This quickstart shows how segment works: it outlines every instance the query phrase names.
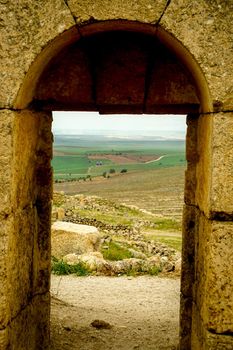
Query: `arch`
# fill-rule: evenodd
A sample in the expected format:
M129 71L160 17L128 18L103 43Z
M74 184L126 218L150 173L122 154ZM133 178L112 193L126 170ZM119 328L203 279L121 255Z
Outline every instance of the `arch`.
M190 75L196 91L196 94L200 102L200 108L199 112L204 113L212 112L213 108L209 88L203 73L200 67L193 56L190 53L176 38L159 26L131 21L121 20L113 20L111 21L107 21L89 24L79 27L73 27L59 36L57 38L47 45L31 66L27 73L14 104L14 108L19 109L24 109L28 107L33 100L40 79L43 73L49 66L55 57L63 50L73 44L84 40L101 33L120 32L136 33L145 35L146 37L155 38L170 51L185 68Z
M59 99L50 103L43 77L49 78L52 69L57 68L67 52L72 55L72 49L78 49L84 44L87 53L94 49L93 38L97 38L103 44L109 36L133 38L135 44L141 44L143 55L147 49L151 50L150 43L157 45L168 60L178 68L184 83L181 87L191 89L191 100L184 94L185 99L181 101L182 111L195 112L188 119L187 148L187 162L184 219L184 241L183 245L180 349L196 349L213 347L217 344L232 345L232 318L230 313L232 301L230 292L221 298L221 304L216 301L215 295L221 295L221 287L231 283L224 276L213 289L217 275L224 273L228 275L226 258L217 259L225 250L218 237L223 232L230 248L231 242L232 223L228 223L232 217L232 192L231 181L232 137L231 133L232 119L231 111L224 110L224 114L213 112L212 97L216 94L212 88L215 83L212 73L206 78L196 59L195 47L192 53L184 46L182 36L180 41L160 26L124 20L111 20L74 26L49 43L38 56L31 66L26 75L12 109L1 110L4 145L8 158L3 154L4 162L12 165L8 173L3 166L5 188L3 193L8 207L13 203L18 212L5 215L3 227L13 246L4 255L8 261L15 261L15 251L18 256L17 266L10 265L3 296L6 301L0 314L3 319L3 333L0 328L0 342L6 350L12 343L17 348L30 338L31 343L23 347L29 349L39 349L38 344L43 340L40 348L49 349L49 314L50 230L49 226L50 220L52 177L50 159L52 155L51 114L52 107L59 108ZM142 102L134 104L135 110L148 113L159 113L165 107L172 113L176 107L168 98L161 107L146 104L149 95L150 81L153 65L148 65L145 69L145 58L142 86L147 85L140 97ZM82 108L94 108L106 114L108 108L119 107L119 97L115 104L99 102ZM123 112L129 107L129 112L133 114L132 102L128 101L120 107ZM8 293L9 286L20 280L12 294ZM202 67L206 73L212 64L208 59ZM223 81L219 78L218 83L225 82L229 76L228 69ZM23 262L27 246L27 263ZM10 309L18 297L17 307ZM151 97L156 96L156 89L152 90ZM73 106L69 104L65 106L68 110ZM4 307L9 308L9 313L4 311ZM160 74L164 72L162 62ZM221 177L226 172L227 178ZM26 320L23 326L22 317ZM190 15L191 21L196 20ZM224 200L227 196L227 206ZM18 247L19 240L22 247ZM22 285L26 286L23 291Z

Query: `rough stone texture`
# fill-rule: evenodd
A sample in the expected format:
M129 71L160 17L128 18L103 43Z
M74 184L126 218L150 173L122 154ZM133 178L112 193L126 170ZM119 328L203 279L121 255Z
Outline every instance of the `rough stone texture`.
M196 218L196 208L193 206L189 206L185 205L183 213L183 230L182 253L182 262L181 285L181 296L180 319L180 350L185 350L190 348L191 342L192 316L192 306L193 296L192 294L195 277L194 273L195 273L194 267L195 263L195 236L196 224L195 226Z
M67 3L73 14L78 24L85 22L100 21L106 20L123 19L151 23L156 23L159 19L162 14L167 2L166 0L157 0L156 3L152 0L140 0L136 2L132 0L128 1L115 0L112 2L109 0L98 0L93 2L92 0L83 0L85 1L77 0L68 0Z
M195 264L195 280L194 297L195 309L194 307L195 318L200 319L196 323L196 327L202 327L197 325L201 323L203 329L198 331L198 333L206 331L216 334L227 334L231 335L233 330L233 296L232 292L233 288L232 270L231 268L233 261L232 249L233 241L233 223L212 221L208 220L202 213L197 221L198 225L198 229L195 240L196 251ZM197 332L194 327L193 333ZM199 334L197 337L200 338Z
M5 110L0 110L0 143L1 147L0 158L0 170L1 174L0 179L0 190L1 194L0 209L0 216L9 215L11 204L10 186L11 184L12 169L11 162L12 164L13 147L12 149L13 137L12 133L13 129L14 116L11 111Z
M196 187L196 165L198 161L197 144L197 133L198 119L198 115L191 115L190 113L187 117L186 148L186 152L187 168L185 172L185 183L184 196L184 200L187 205L195 205Z
M232 207L233 189L232 185L233 83L232 75L233 67L232 53L233 45L233 1L175 0L108 1L44 0L37 1L23 0L17 2L2 0L0 4L1 28L0 108L26 108L34 96L35 89L42 72L51 59L55 59L60 51L72 44L82 36L82 40L92 36L98 28L93 24L82 26L84 22L91 23L101 21L99 31L104 31L104 21L115 20L108 29L114 30L121 23L121 32L126 25L128 33L133 27L138 34L143 25L138 22L158 24L147 29L147 34L157 36L162 43L173 51L179 63L184 64L191 75L191 80L180 77L189 85L179 97L184 102L184 97L193 96L194 84L198 92L196 97L200 100L202 111L214 114L188 117L187 155L188 165L186 176L185 203L191 208L186 208L184 223L185 235L183 253L181 315L181 347L186 350L190 345L190 328L192 323L191 348L197 350L229 350L233 348L232 249L233 244ZM0 234L0 350L12 349L37 350L48 349L49 333L48 297L50 265L50 236L52 173L50 164L52 139L50 113L25 110L16 112L2 109L0 113L0 189L1 193L0 212L1 229ZM113 70L111 59L107 72L101 72L99 82L102 89L100 96L93 90L91 96L104 103L110 101L105 86L108 76ZM161 96L171 96L176 104L178 96L170 93L181 83L175 76ZM71 102L62 89L67 80L59 80L58 88L51 93L52 99L61 93L65 101ZM137 61L147 76L139 81L148 88L152 70L148 73L142 59ZM150 108L156 100L156 90L145 90L143 102L148 98ZM174 70L172 63L168 70L160 70L159 79ZM76 99L74 80L71 96ZM195 263L195 272L193 281L193 258ZM130 89L139 88L130 82ZM192 239L195 231L195 252ZM75 77L70 73L68 80ZM171 103L171 113L175 110ZM191 303L193 299L193 305L191 317ZM46 88L40 93L46 94ZM153 81L152 88L157 85Z
M51 169L50 162L52 154L51 113L37 113L25 110L17 112L2 110L1 114L2 132L4 139L1 144L5 157L0 158L4 160L9 158L9 162L5 163L4 168L1 168L1 177L7 176L6 186L2 190L4 197L8 199L7 204L2 205L0 216L1 221L0 272L1 289L0 296L0 329L5 342L10 344L10 348L32 349L32 345L35 340L35 330L40 327L35 318L31 316L35 321L34 328L29 327L30 322L24 322L20 317L22 309L25 320L28 316L26 311L31 312L29 307L35 294L49 293L50 263L50 220L51 198ZM42 182L41 175L37 170L43 167L46 180ZM43 211L39 212L39 203L48 201L47 208L43 203ZM20 327L21 322L28 330L23 332ZM28 344L29 333L33 343ZM48 321L45 317L44 321L48 326ZM39 305L40 295L36 301ZM45 343L48 339L45 332ZM34 317L36 310L33 306Z
M0 99L0 108L7 107L12 107L25 75L31 65L44 46L61 33L73 26L75 23L71 14L64 1L60 0L51 0L53 1L41 0L36 2L32 0L23 0L17 2L6 0L0 2L1 30L0 28L1 46L1 63L0 82L1 86Z
M213 149L212 174L211 199L210 207L211 215L216 215L226 217L228 216L233 218L233 201L232 197L233 191L233 112L231 113L221 113L214 115L213 120L212 149Z
M97 251L99 249L100 241L100 235L97 228L93 226L83 225L76 224L68 222L56 221L52 226L52 256L60 259L69 254L80 254Z
M211 184L212 176L211 178L212 168L212 131L213 115L200 115L198 119L197 130L197 140L196 147L197 151L196 174L196 184L195 203L200 209L200 210L204 211L207 216L209 216L210 202L210 194Z
M227 110L233 109L233 85L232 81L233 63L232 57L233 53L233 2L221 0L215 1L195 0L191 1L189 0L177 1L173 0L167 8L160 22L161 26L177 38L192 54L198 62L204 73L216 108Z
M157 38L140 33L134 33L126 31L100 33L82 37L74 44L61 51L50 63L41 76L36 88L33 103L47 110L97 110L101 113L167 113L178 113L199 112L199 102L191 75L184 66L179 63L175 55L170 52ZM95 29L98 31L98 24Z
M83 109L87 108L87 106L93 105L93 83L91 73L91 69L88 56L84 49L76 44L61 52L59 56L56 59L43 74L40 80L35 98L40 101L48 100L48 102L55 101L59 106L63 104L64 106L69 105L71 109L78 105ZM49 107L47 103L47 108Z
M33 298L26 307L22 309L15 319L13 321L7 328L7 332L8 338L7 344L9 349L17 349L30 350L34 349L39 350L49 350L49 330L50 308L50 297L49 293L41 295L38 295Z

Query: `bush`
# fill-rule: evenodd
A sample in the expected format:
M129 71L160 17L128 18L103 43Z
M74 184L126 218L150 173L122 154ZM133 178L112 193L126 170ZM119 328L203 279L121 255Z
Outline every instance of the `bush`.
M107 171L103 172L102 176L106 178L107 176L107 172L105 172Z
M62 260L53 259L52 264L52 272L57 275L64 275L75 274L78 276L85 276L89 275L90 271L89 270L85 264L80 262L80 263L74 265L70 265L65 262Z
M110 168L109 173L112 174L116 173L115 169L111 169Z
M126 173L127 171L127 169L123 169L122 168L121 173Z
M114 261L121 260L133 257L130 251L127 249L123 247L122 247L118 244L113 242L109 242L108 245L108 249L102 249L101 253L103 254L104 259Z

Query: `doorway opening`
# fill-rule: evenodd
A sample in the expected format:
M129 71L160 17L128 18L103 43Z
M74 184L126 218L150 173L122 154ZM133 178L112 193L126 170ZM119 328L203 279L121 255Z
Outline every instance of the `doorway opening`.
M161 28L127 21L116 21L97 24L91 24L79 29L79 35L73 35L74 31L65 34L67 41L60 38L48 47L43 54L31 68L22 87L16 104L19 109L26 109L30 104L30 110L25 111L25 117L30 119L40 141L39 146L33 144L37 156L32 175L36 180L34 195L37 214L34 225L39 225L38 238L33 244L38 245L35 266L35 284L40 292L41 285L45 290L48 286L50 267L49 262L50 250L49 237L50 205L52 182L50 163L51 141L50 125L52 111L66 110L97 111L102 114L155 114L168 113L188 115L187 120L188 125L186 150L187 156L187 169L185 177L185 201L183 258L183 275L182 280L186 282L181 289L182 313L180 319L180 335L183 349L189 348L192 324L192 289L194 278L194 230L196 222L195 210L196 178L196 166L199 161L197 151L201 154L203 145L198 144L197 135L201 138L205 124L209 125L204 118L199 118L200 113L211 110L208 86L198 65L190 54L180 43ZM209 176L201 165L199 173L208 181ZM199 187L198 194L202 201L206 194L201 192ZM40 276L45 276L46 283L41 283ZM45 317L48 322L48 306ZM45 248L47 253L42 253Z
M68 240L68 235L59 231L57 221L52 232L52 294L75 307L75 312L69 307L65 307L57 300L52 299L52 346L57 349L62 348L64 341L74 349L74 342L78 348L89 348L94 344L101 349L137 348L147 349L165 346L171 348L178 345L178 337L181 254L181 218L182 214L185 161L185 143L186 129L184 116L144 116L128 115L100 116L96 113L61 112L53 115L54 149L53 165L55 178L54 191L54 220L97 227L100 235L100 245L92 251L79 251L80 247L74 245L67 248L64 238ZM76 270L78 276L91 275L86 279L62 275L72 273ZM96 327L105 328L104 335L91 324L96 321ZM67 334L66 330L60 326L65 323L71 331ZM86 332L80 337L80 331L85 328ZM80 262L85 263L80 271ZM61 239L58 243L58 233ZM76 227L81 230L81 226Z

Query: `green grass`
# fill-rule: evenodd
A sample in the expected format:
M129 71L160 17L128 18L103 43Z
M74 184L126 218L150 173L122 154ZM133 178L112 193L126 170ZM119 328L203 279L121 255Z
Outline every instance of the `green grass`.
M69 265L65 262L63 260L59 260L53 259L52 264L52 272L57 275L64 275L75 274L78 276L86 276L90 274L90 272L89 270L84 263L80 263L73 265Z
M163 218L159 219L157 218L153 220L153 222L156 226L157 231L158 230L167 231L180 231L181 229L181 222L179 222L175 220L167 218Z
M125 259L132 258L132 255L130 251L126 248L122 247L118 244L114 242L110 242L104 246L108 248L107 249L102 247L101 252L103 255L104 259L112 261L116 261Z
M153 240L156 242L164 243L165 244L171 248L172 248L180 252L181 252L182 246L182 237L180 236L171 236L156 234L156 233L154 234L144 234L144 236L145 240L149 240L149 241Z
M119 173L125 168L128 172L139 171L146 171L154 169L185 165L185 145L183 141L157 141L113 140L111 139L107 140L103 138L94 136L76 137L55 136L54 151L60 152L64 155L55 155L52 161L52 165L54 169L54 174L55 178L66 178L64 179L80 176L84 176L88 174L92 176L100 176L105 172L109 173L110 169L114 168L115 171ZM124 156L124 154L136 156L150 155L156 157L164 155L166 156L157 162L147 163L147 164L138 162L117 164L110 160L104 158L104 154L120 154ZM90 160L87 155L95 155L99 153L99 158L102 162L102 166L96 166L96 160Z

